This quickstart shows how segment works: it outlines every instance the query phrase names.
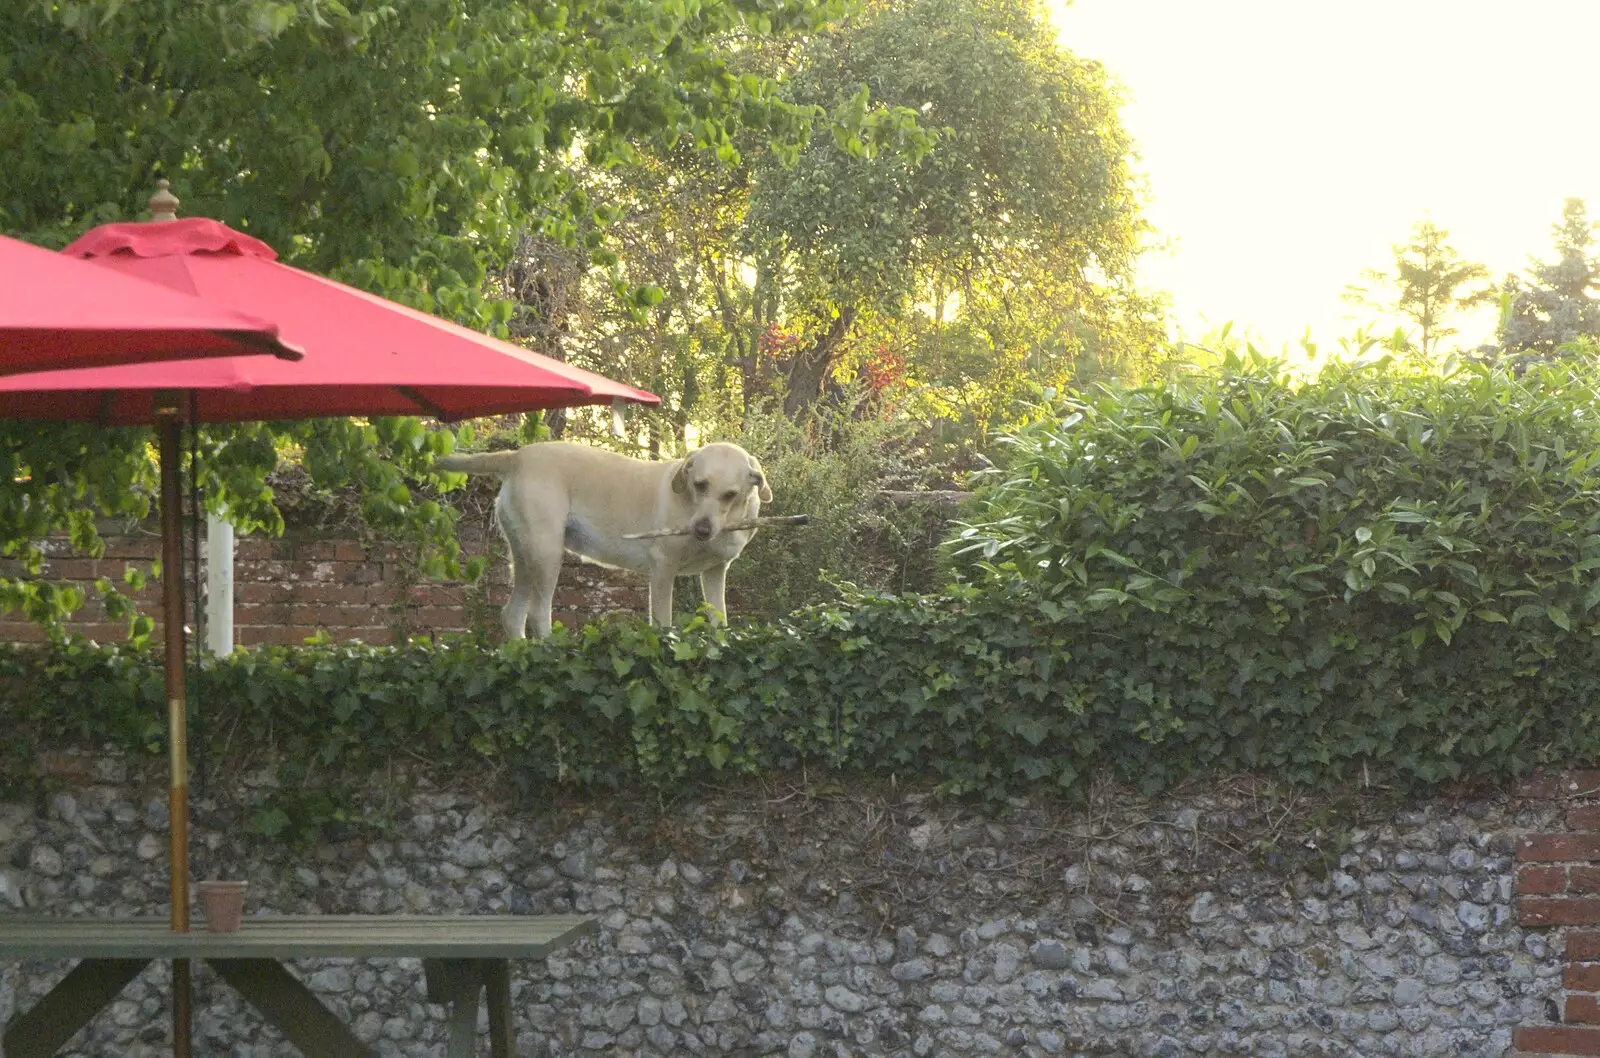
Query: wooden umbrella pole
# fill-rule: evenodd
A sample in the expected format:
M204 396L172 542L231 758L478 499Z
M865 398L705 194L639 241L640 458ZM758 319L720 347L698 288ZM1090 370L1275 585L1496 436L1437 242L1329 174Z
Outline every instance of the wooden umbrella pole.
M169 800L171 929L175 932L189 931L188 796L187 724L183 582L182 572L181 425L182 401L176 394L161 394L165 415L158 424L158 450L160 471L163 572L163 617L165 652L165 674L169 719ZM191 963L184 958L173 960L173 1058L191 1058ZM170 191L170 183L162 178L148 204L153 222L175 221L179 201Z
M177 415L160 420L158 431L161 501L164 658L169 726L169 801L171 929L175 932L189 931L188 782L185 679L184 612L182 584L182 518L180 478L181 423ZM173 960L173 1030L174 1058L189 1058L191 1052L190 965L187 959Z

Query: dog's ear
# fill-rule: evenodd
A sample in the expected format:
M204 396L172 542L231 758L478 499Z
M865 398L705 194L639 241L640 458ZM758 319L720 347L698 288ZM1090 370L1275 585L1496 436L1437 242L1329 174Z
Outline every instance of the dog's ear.
M762 465L756 457L749 456L750 483L758 487L758 496L761 502L768 503L772 502L773 495Z
M677 469L671 478L670 485L673 492L679 495L687 495L690 489L689 476L691 465L691 457L687 457L680 461Z

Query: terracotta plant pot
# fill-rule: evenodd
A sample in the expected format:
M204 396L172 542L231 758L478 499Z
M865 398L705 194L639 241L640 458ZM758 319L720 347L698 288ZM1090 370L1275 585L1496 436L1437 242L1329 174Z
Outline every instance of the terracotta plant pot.
M241 925L245 892L248 883L243 881L209 880L198 882L196 887L198 899L205 921L206 929L211 932L228 933L237 931Z

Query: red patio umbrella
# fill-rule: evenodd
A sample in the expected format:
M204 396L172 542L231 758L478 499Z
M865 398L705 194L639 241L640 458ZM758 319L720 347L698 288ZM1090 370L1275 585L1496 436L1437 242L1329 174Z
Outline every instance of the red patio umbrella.
M181 553L179 454L182 423L422 413L444 419L621 401L658 404L656 396L281 263L267 244L206 218L170 219L177 200L158 196L151 204L159 224L112 224L93 229L62 252L91 259L97 267L150 280L271 321L305 353L301 363L281 364L264 357L36 373L0 379L0 417L153 425L158 429L163 546L163 615L169 727L172 929L188 930L187 746ZM174 961L174 1039L177 1058L189 1055L188 966Z
M80 371L29 374L25 380L0 379L0 417L62 419L125 425L154 422L156 395L176 389L187 390L197 404L196 417L204 423L357 415L426 415L446 420L618 400L656 404L651 394L276 261L276 253L264 243L204 217L157 223L109 224L90 231L62 252L91 259L109 274L119 272L203 297L208 302L263 316L277 324L285 338L308 352L303 362L291 364L263 358L234 358L197 363L145 364Z
M296 360L299 353L277 340L278 328L273 324L143 280L92 267L28 243L0 235L0 375L61 368L76 368L217 356L236 357L265 353Z

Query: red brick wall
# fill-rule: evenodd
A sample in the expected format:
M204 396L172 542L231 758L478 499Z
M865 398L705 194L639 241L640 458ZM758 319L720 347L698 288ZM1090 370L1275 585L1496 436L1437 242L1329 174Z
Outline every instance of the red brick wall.
M1515 909L1518 923L1528 929L1547 928L1560 930L1565 947L1564 1000L1560 1024L1524 1025L1514 1036L1519 1056L1567 1055L1600 1057L1600 771L1580 771L1561 776L1538 777L1523 785L1523 796L1562 802L1566 828L1564 832L1526 835L1518 840Z
M292 530L282 538L240 537L235 546L235 642L242 645L299 643L322 629L338 641L354 640L387 645L409 634L482 630L499 635L499 609L508 595L507 569L498 538L464 533L461 542L466 552L491 556L486 584L474 585L424 579L411 568L399 548L321 532ZM129 532L103 531L105 554L97 559L73 553L63 540L50 540L43 578L80 585L90 600L68 627L103 643L125 639L127 623L108 619L92 584L101 575L121 585L123 571L129 564L148 572L160 549L154 526ZM647 590L645 577L569 560L561 575L554 617L570 625L610 613L645 613ZM0 642L36 642L44 638L38 628L17 612L0 614ZM160 585L153 577L136 597L141 611L159 621Z

